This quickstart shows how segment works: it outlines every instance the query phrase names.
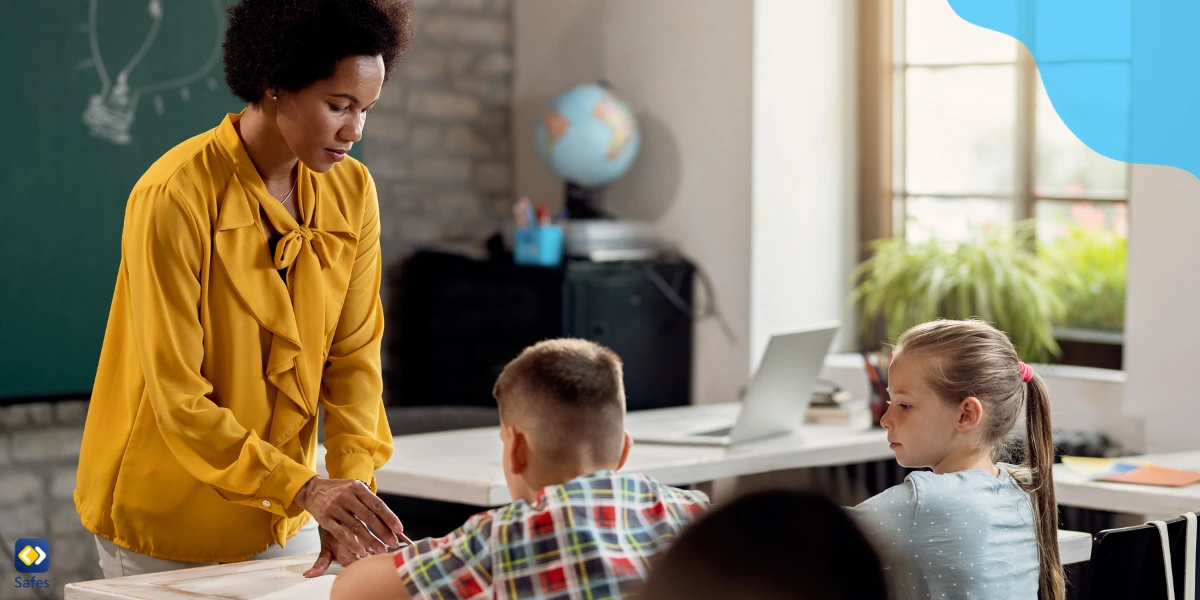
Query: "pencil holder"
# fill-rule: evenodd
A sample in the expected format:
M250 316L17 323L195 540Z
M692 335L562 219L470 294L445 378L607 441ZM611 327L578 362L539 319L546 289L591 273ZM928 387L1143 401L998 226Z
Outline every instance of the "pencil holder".
M561 265L563 257L563 229L557 225L546 225L542 226L516 229L514 237L513 252L514 263L521 265L549 267L556 267Z

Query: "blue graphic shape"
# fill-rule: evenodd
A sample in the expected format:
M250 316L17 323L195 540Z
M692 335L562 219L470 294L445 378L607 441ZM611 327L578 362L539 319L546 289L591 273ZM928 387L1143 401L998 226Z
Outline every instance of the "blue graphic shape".
M1037 63L1050 102L1067 127L1088 147L1107 157L1125 162L1174 166L1200 177L1200 63L1200 2L1190 0L949 0L949 5L964 21L1014 37L1027 47Z

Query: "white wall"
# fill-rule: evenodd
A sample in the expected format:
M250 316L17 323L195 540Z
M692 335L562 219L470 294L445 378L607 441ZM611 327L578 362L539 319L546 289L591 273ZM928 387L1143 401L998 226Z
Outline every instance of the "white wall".
M753 106L754 110L751 299L751 361L757 365L772 333L796 329L812 323L841 319L845 325L838 348L854 335L845 301L856 245L855 33L856 2L830 2L823 0L758 0L755 5Z
M753 2L700 0L517 0L514 5L515 32L514 137L516 194L561 203L562 185L541 165L532 142L533 124L542 105L555 93L575 84L603 77L637 111L643 132L642 152L628 176L610 188L606 205L621 217L650 220L662 237L677 243L683 252L707 271L715 285L720 306L738 341L728 342L715 322L701 323L696 332L694 399L698 402L734 401L749 377L751 126Z
M697 327L694 396L696 403L736 400L771 333L843 316L846 279L854 254L854 4L821 0L515 0L514 140L516 193L553 203L561 202L562 184L539 163L531 133L541 106L555 93L580 82L605 79L635 108L643 134L642 152L630 173L608 191L607 207L621 217L646 220L706 271L713 281L720 307L737 339L730 344L714 321Z
M1144 416L1146 448L1148 452L1200 449L1200 418L1200 388L1197 384L1200 371L1200 339L1197 316L1200 305L1200 272L1197 268L1200 246L1196 226L1200 221L1200 181L1186 171L1165 167L1137 165L1133 168L1126 310L1124 367L1127 377L1124 406L1127 413Z

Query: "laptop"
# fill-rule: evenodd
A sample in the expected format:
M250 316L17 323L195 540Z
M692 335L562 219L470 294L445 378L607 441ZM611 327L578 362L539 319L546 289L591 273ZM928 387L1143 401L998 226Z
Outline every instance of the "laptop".
M809 327L799 331L773 335L769 341L762 360L744 397L742 408L735 422L678 422L641 431L631 427L630 432L636 441L646 443L725 446L793 432L803 421L822 366L839 326L836 321Z

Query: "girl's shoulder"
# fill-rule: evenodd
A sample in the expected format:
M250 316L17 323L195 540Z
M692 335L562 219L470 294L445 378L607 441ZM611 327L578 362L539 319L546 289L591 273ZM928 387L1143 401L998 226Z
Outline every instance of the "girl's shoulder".
M913 472L905 480L913 486L915 499L923 505L933 508L957 504L961 502L978 503L979 496L994 497L1012 495L1016 497L1025 495L1021 482L1021 477L1028 478L1028 471L1016 466L1000 463L998 477L984 471L973 470L939 474L927 471Z

